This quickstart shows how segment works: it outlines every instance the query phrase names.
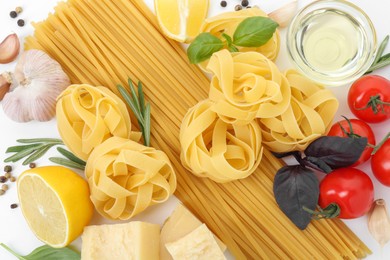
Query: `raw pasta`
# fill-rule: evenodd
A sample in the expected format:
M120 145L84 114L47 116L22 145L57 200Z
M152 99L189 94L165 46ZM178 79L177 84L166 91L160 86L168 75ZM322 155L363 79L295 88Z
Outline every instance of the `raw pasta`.
M185 170L180 161L180 150L179 133L182 120L188 109L207 97L210 86L208 78L195 66L189 64L188 59L180 44L167 39L160 32L156 18L142 0L69 0L65 3L60 2L52 15L42 22L35 25L35 36L26 38L26 49L38 48L45 51L59 62L74 83L84 83L107 86L117 94L116 84L126 85L128 77L142 81L146 97L152 108L152 146L163 150L169 158L177 174L177 188L175 195L226 244L237 259L355 259L363 257L371 251L339 220L325 220L314 222L303 232L297 229L280 210L275 202L272 191L274 173L284 165L265 148L260 167L247 178L223 184L216 183L208 178L199 178Z
M226 50L222 50L213 54L207 68L213 75L210 86L209 99L216 103L212 108L222 120L229 123L236 124L246 124L256 118L272 118L280 115L286 111L290 104L291 92L290 86L286 78L278 69L274 63L261 54L256 52L232 53Z
M122 100L108 89L104 87L95 87L85 84L80 85L71 85L61 93L57 100L56 112L57 118L57 124L60 135L66 145L75 155L84 160L87 160L89 155L95 147L111 136L116 136L129 138L131 133L131 121L126 106Z
M109 138L93 150L87 162L85 173L91 189L91 199L98 212L106 218L113 219L128 220L148 207L155 204L163 203L172 195L176 188L176 176L172 166L167 155L163 152L150 147L143 146L135 141L114 136Z
M217 182L226 182L234 180L246 178L255 171L261 160L262 155L261 136L261 131L259 126L255 120L246 125L231 125L218 118L217 114L211 110L213 104L209 99L201 102L189 110L183 120L180 133L180 142L182 147L181 158L183 165L196 175L200 177L208 177Z
M296 150L304 150L310 142L327 133L338 108L338 101L331 91L311 81L294 70L290 70L285 73L286 77L291 86L292 97L291 98L291 104L285 112L279 116L274 118L260 118L259 121L261 125L263 137L263 144L271 150L275 152L286 152Z

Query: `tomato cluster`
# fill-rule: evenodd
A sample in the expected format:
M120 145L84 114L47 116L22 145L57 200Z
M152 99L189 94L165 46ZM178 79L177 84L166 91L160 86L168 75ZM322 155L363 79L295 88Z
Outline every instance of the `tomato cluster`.
M368 144L358 160L351 167L334 170L323 179L320 185L320 194L319 203L320 207L325 208L330 204L334 203L338 205L340 209L339 217L348 219L362 216L368 212L374 200L374 189L373 184L368 175L361 171L352 167L359 165L367 161L371 158L371 168L374 175L382 184L390 187L390 139L386 139L376 146L375 136L371 128L367 123L377 123L382 122L390 118L390 81L380 76L374 75L368 75L359 79L352 84L348 94L348 104L352 112L358 119L345 119L334 124L327 135L355 138L367 138ZM376 150L372 156L374 148Z

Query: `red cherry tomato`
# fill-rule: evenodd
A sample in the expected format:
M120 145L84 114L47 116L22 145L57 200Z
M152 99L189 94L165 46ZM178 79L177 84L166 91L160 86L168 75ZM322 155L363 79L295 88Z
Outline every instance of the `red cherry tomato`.
M339 218L347 219L356 218L362 216L368 212L374 200L374 186L369 176L360 170L353 168L340 168L330 173L324 178L320 184L320 189L319 204L322 209L332 203L336 203L340 208L340 213Z
M354 138L365 137L368 139L368 143L374 145L376 144L375 137L373 131L369 125L362 120L354 119L349 119L350 125L347 120L343 120L336 123L332 126L327 136L332 136L349 137ZM369 159L374 148L367 146L358 160L358 161L353 164L352 167L359 165L363 163ZM352 127L351 130L350 123Z
M390 117L390 81L383 77L376 75L368 75L362 77L353 83L350 88L348 95L348 104L350 109L355 116L360 119L366 122L373 123L378 123L384 121Z
M388 139L378 150L372 157L371 162L371 168L374 175L378 180L380 182L384 185L386 186L390 186L390 139Z

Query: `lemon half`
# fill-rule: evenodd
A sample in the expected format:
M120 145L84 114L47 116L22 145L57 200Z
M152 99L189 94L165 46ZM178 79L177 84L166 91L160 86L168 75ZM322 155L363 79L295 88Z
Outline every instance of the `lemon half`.
M164 34L168 37L180 42L184 42L189 43L199 34L204 21L207 15L208 11L209 0L155 0L155 10L159 24Z
M26 170L18 179L17 184L19 201L22 212L29 226L33 232L40 240L49 245L57 248L66 246L79 236L83 231L84 227L90 222L93 214L93 205L90 199L90 195L88 183L76 173L67 168L60 166L46 166Z

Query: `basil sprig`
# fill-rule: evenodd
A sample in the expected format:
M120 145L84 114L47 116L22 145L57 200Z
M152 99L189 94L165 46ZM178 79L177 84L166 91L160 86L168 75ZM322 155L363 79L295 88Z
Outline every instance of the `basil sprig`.
M356 162L360 157L367 144L367 138L359 137L360 138L329 136L324 136L315 140L306 148L304 152L295 151L282 154L273 154L280 159L287 156L293 156L298 161L299 165L290 165L282 167L275 175L273 188L275 199L280 208L285 214L298 228L302 230L306 228L313 217L316 218L316 214L313 216L317 207L319 195L319 182L312 169L320 171L327 174L336 169L349 166ZM334 218L340 212L332 208L320 210L317 215L321 215L332 210Z
M53 248L47 245L42 246L37 248L30 253L30 254L23 256L18 254L11 249L9 247L2 243L0 243L0 245L20 260L43 260L41 259L50 260L80 260L81 258L80 253L77 252L67 247L61 248Z
M218 51L225 47L232 52L237 52L238 50L237 46L244 47L258 47L263 45L269 41L275 32L278 24L269 18L260 16L256 16L247 18L240 23L232 36L222 33L222 39L219 38L209 33L201 33L196 37L187 50L188 57L191 63L196 64L209 59L213 53Z

